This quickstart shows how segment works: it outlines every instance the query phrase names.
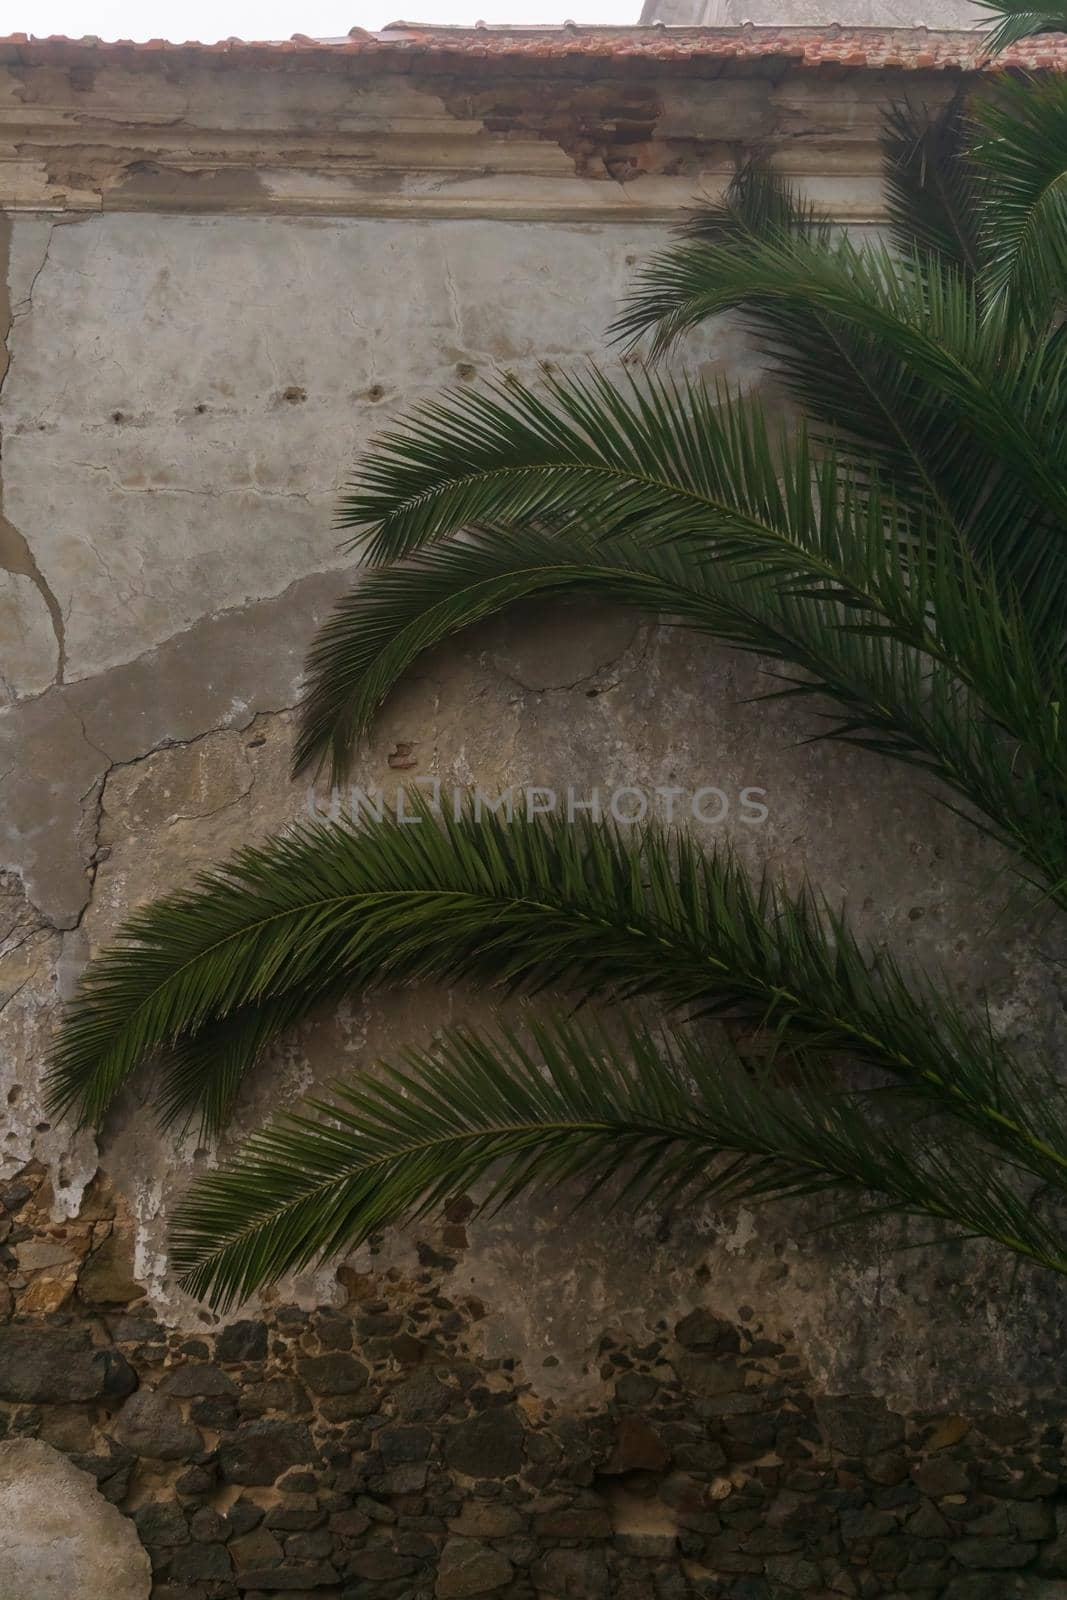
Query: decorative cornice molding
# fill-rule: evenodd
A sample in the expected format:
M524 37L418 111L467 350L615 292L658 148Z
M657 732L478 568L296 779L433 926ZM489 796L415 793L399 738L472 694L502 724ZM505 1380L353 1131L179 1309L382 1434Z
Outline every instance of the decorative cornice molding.
M160 211L577 221L659 221L673 217L697 195L719 194L739 161L759 149L840 220L869 221L879 218L878 142L881 108L907 93L933 104L959 89L961 73L896 66L851 71L761 56L634 60L633 55L475 57L462 52L336 53L318 47L273 58L270 68L237 52L221 56L200 45L153 52L120 46L79 49L64 41L60 57L35 44L8 58L0 80L0 209L56 212Z

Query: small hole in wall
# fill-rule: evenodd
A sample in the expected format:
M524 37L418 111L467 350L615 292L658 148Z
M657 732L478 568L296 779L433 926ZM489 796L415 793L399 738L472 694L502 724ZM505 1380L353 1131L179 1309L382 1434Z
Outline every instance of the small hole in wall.
M23 1090L21 1085L15 1084L8 1090L7 1097L7 1103L10 1105L15 1105L22 1099Z
M380 401L384 396L385 391L382 385L375 384L366 391L366 398L373 402Z
M476 370L475 366L469 363L462 362L456 364L456 372L458 377L463 381L472 381L476 376Z
M35 1125L35 1131L38 1133L45 1133L51 1130L51 1124L45 1120L44 1122L40 1122Z
M115 423L120 423L124 421L124 413L120 410L116 410L111 413L111 420Z
M205 403L198 403L194 408L195 413L198 415L202 415L206 413L207 407Z
M593 698L598 697L601 692L598 688L592 688L585 691L585 693L587 698Z
M297 404L306 401L307 397L306 391L303 387L296 385L291 385L283 391L283 399L290 404Z

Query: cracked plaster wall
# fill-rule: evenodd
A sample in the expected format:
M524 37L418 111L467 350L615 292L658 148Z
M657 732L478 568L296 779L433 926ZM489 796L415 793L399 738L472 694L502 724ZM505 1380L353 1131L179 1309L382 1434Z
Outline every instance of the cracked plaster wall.
M0 952L0 1178L42 1161L54 1218L75 1218L99 1167L119 1186L129 1218L133 1274L165 1317L192 1329L212 1320L167 1278L164 1225L171 1200L216 1153L155 1129L148 1079L139 1079L98 1138L47 1124L38 1083L56 1010L89 955L133 907L302 812L306 792L288 782L287 765L303 647L346 577L330 513L348 463L394 411L447 385L601 355L604 329L636 262L664 237L653 223L576 223L140 213L8 216L5 233L8 335L1 398L3 519L0 523ZM758 684L754 665L635 618L557 605L492 625L425 661L386 706L354 776L366 786L431 773L447 784L668 784L766 788L770 813L765 827L724 826L750 860L811 878L847 907L861 933L985 996L1006 1031L1057 1042L1060 957L1051 934L1011 917L992 932L986 918L1005 886L992 852L909 778L848 751L801 743L793 711L745 704ZM898 1252L904 1227L824 1238L803 1209L573 1219L551 1197L472 1226L451 1283L489 1308L475 1335L486 1357L517 1357L545 1394L596 1398L598 1340L613 1327L632 1337L702 1301L733 1317L742 1305L772 1334L793 1330L820 1384L871 1389L899 1403L933 1404L986 1391L999 1401L1054 1388L1065 1319L1056 1286L1026 1274L1006 1297L1003 1261L977 1248ZM487 999L458 991L352 1001L291 1039L248 1089L234 1138L299 1090L425 1036L431 1022L489 1016ZM403 1235L282 1290L312 1303L344 1301L346 1271L384 1285L414 1272L419 1238ZM722 324L689 353L696 370L754 382L759 370L736 328ZM61 1311L75 1279L61 1270L42 1275L35 1309Z

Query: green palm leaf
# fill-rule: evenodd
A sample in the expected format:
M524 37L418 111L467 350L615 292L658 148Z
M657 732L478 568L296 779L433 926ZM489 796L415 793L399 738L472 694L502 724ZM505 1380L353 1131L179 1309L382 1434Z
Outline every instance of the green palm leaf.
M898 109L886 130L887 186L900 252L772 225L761 235L720 229L713 207L703 234L687 226L684 242L654 257L638 278L638 289L614 329L630 340L650 331L661 354L689 329L729 308L744 313L794 398L832 434L835 449L861 474L876 472L897 500L928 508L1011 581L1028 602L1039 603L1045 574L1063 564L1064 500L1045 468L1063 446L1060 389L1063 354L1028 340L1001 304L983 311L983 290L972 269L980 223L967 204L974 185L990 183L972 160L955 184L954 211L936 202L948 186L960 114L926 122ZM1032 458L1023 435L1038 443Z
M784 489L769 438L756 408L690 384L627 377L615 384L593 368L583 377L546 374L541 392L516 381L453 393L441 402L416 407L398 431L381 437L340 503L339 524L357 530L350 543L364 547L371 562L393 561L478 524L524 524L563 512L569 522L584 521L617 535L639 526L645 536L677 536L694 523L720 517L757 529L772 528L785 514L785 497L807 496L810 469L801 444L794 456L800 464Z
M783 575L822 582L881 616L880 583L902 590L895 550L916 538L900 505L843 472L832 457L814 464L803 430L772 439L754 401L733 401L652 378L615 385L594 373L584 380L553 380L544 397L517 384L495 393L465 395L429 418L416 412L398 441L372 458L374 485L346 514L362 535L405 554L451 538L462 529L491 523L498 536L556 522L587 551L590 535L602 540L707 540L714 557L759 561L773 583ZM330 755L335 776L347 766L354 738L393 679L392 661L421 647L414 619L394 653L387 638L388 596L424 589L425 565L413 576L403 569L343 602L313 646L295 764L297 771ZM999 578L1007 571L1034 630L1033 650L1045 639L1058 652L1067 623L1067 540L1062 532L1044 538L1037 513L979 556ZM1000 519L1014 493L1001 484L986 491L986 515ZM547 445L535 465L527 452L531 430L540 431ZM938 537L958 561L965 557L950 524ZM369 679L372 642L382 651L381 664ZM443 636L428 617L425 643ZM469 434L480 466L463 452ZM480 615L473 597L466 622ZM555 460L545 452L555 437ZM356 637L367 626L366 644Z
M391 981L476 979L510 989L564 986L577 998L649 995L667 1005L732 1016L794 1044L856 1055L1014 1146L1047 1175L1067 1166L1060 1129L1043 1102L1021 1113L1008 1091L1015 1069L999 1044L935 987L903 976L887 956L865 957L839 916L820 912L808 891L790 895L766 881L755 888L728 851L704 856L687 840L648 826L633 839L611 824L481 814L475 802L459 817L434 818L424 798L414 797L415 827L390 818L356 829L339 824L304 826L258 850L246 850L191 891L142 910L90 969L58 1040L50 1083L51 1104L97 1120L145 1053L263 1005L271 1029L285 1000ZM186 1078L183 1105L193 1098Z
M1011 317L1040 333L1063 304L1067 282L1067 85L1055 77L1041 83L1008 81L1000 87L996 98L978 107L979 137L974 151L986 184L983 229L983 276L993 305L1003 304Z
M905 255L929 252L967 275L976 274L980 263L980 222L979 187L970 157L971 125L962 97L955 98L934 115L900 103L887 113L882 138L887 209L896 245Z
M302 985L214 1016L193 1030L177 1036L169 1046L164 1046L160 1066L157 1110L162 1127L178 1124L186 1126L198 1116L202 1136L218 1135L230 1120L242 1083L263 1056L287 1032L330 998L329 992L308 980Z
M701 540L648 547L619 539L603 542L577 531L474 532L464 542L430 547L401 568L371 573L339 604L316 644L297 758L303 763L330 747L335 775L344 772L355 738L368 728L383 697L419 654L454 633L526 596L587 593L660 616L765 657L774 655L803 674L777 693L830 697L841 708L838 720L821 711L824 732L920 767L982 815L986 829L1020 856L1037 883L1059 885L1067 872L1067 817L1060 797L1067 787L1067 731L1057 709L1067 691L1060 672L1035 651L1024 621L968 564L920 555L904 568L884 541L875 505L866 568L858 535L842 555L827 538L812 528L814 549L761 538L725 537L713 545L721 559L709 560Z
M984 41L988 54L995 55L1024 39L1050 32L1067 32L1067 7L1060 5L1033 8L1031 0L975 0L976 4L990 12L997 25Z
M873 1193L882 1208L946 1220L1059 1272L1067 1271L1064 1243L1030 1203L1027 1188L978 1141L886 1120L886 1100L829 1088L807 1068L770 1061L758 1069L728 1052L677 1034L665 1041L631 1021L623 1048L600 1029L561 1020L531 1023L531 1045L510 1031L490 1040L464 1029L451 1032L431 1051L411 1051L402 1067L335 1086L333 1095L253 1136L228 1166L200 1180L179 1209L172 1232L174 1262L189 1290L224 1307L323 1255L343 1254L381 1228L438 1210L457 1194L486 1183L483 1206L503 1205L528 1190L580 1183L588 1196L613 1184L615 1203L634 1207L687 1200L724 1203L818 1194L830 1190Z
M654 328L654 348L661 353L697 325L728 310L781 308L793 319L811 310L879 343L908 375L928 386L952 410L954 423L970 428L1024 484L1028 479L1041 504L1062 519L1067 508L1067 491L1050 467L1046 451L1053 419L1033 383L1033 353L1006 322L979 318L973 292L962 275L927 258L906 260L872 244L858 250L846 237L832 251L801 237L785 241L773 238L750 244L684 243L657 258L644 270L630 310L615 324L618 333L634 337ZM1020 414L1020 400L1032 401L1029 414Z

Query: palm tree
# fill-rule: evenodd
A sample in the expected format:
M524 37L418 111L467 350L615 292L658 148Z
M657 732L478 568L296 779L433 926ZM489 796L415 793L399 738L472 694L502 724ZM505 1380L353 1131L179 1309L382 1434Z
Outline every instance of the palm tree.
M932 119L898 108L884 133L892 245L841 237L758 164L740 171L723 204L696 211L677 242L646 266L615 334L651 342L651 370L618 383L596 373L454 394L416 411L379 442L342 501L341 518L371 565L313 642L294 767L342 773L390 687L428 647L527 596L590 592L775 660L780 692L810 704L823 734L913 766L1010 853L1022 879L1057 909L1067 909L1067 478L1067 353L1061 305L1067 274L1067 86L1008 83L975 117L956 104ZM948 1222L1054 1271L1067 1272L1059 1208L1067 1190L1067 1095L1050 1067L1017 1061L987 1023L924 978L871 955L810 890L751 880L734 859L653 827L623 837L605 822L434 816L418 799L424 825L330 823L298 826L135 915L89 969L59 1036L51 1078L52 1107L97 1121L143 1058L162 1053L161 1115L222 1127L245 1075L279 1032L339 993L442 976L613 1004L611 1024L563 1015L491 1037L464 1028L272 1125L195 1186L174 1224L174 1259L191 1289L225 1303L481 1182L485 1204L506 1202L534 1183L609 1184L626 1203L859 1192L869 1213L904 1212ZM756 401L664 374L663 361L690 328L727 310L743 312L806 423L774 432Z

